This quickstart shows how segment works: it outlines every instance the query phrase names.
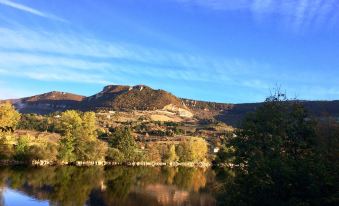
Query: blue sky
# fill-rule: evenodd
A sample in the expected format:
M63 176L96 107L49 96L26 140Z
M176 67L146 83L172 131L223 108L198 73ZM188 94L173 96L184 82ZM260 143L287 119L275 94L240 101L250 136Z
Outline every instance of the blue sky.
M79 0L75 1L63 0L0 0L0 99L20 97L56 90L88 95L98 92L107 84L121 84L128 85L145 84L154 88L167 90L180 97L211 101L236 103L263 101L273 87L279 86L294 98L314 100L326 100L339 99L339 0L95 0Z

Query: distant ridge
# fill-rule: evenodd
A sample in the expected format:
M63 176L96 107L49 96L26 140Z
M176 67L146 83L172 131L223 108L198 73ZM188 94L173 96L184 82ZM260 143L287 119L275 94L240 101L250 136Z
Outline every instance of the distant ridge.
M31 113L46 114L57 111L63 111L69 109L77 108L78 104L86 97L79 95L65 92L54 91L46 93L18 99L4 100L9 101L13 103L18 110L22 113Z
M104 110L125 111L142 110L149 111L167 108L177 108L191 112L195 118L202 120L218 120L231 125L237 125L240 121L247 113L255 111L262 103L229 104L225 103L220 103L201 101L179 98L168 92L160 89L156 90L144 85L129 86L123 85L109 85L104 87L102 91L94 95L87 97L70 93L55 91L20 99L4 100L12 102L21 113L29 113L46 114L59 111L64 111L68 109L74 109L84 111L100 111ZM319 118L327 116L339 118L339 101L300 101L313 116Z

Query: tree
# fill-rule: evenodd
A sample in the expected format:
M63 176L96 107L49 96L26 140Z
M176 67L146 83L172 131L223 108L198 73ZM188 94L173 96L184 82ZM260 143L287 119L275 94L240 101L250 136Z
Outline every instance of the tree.
M120 163L124 161L125 157L124 159L124 156L118 149L114 148L109 148L107 152L106 160L108 161L112 161Z
M164 158L165 162L174 162L178 161L179 157L177 156L176 151L175 145L171 144L173 145L171 145L165 149L168 151L166 151L165 156Z
M59 146L58 157L59 160L67 162L71 162L76 160L76 157L74 152L75 150L75 140L73 136L71 135L71 131L66 132L59 142Z
M95 112L86 112L82 115L79 114L79 112L73 110L69 110L61 113L60 124L60 130L62 131L63 137L60 142L59 155L59 159L66 161L73 161L77 160L86 161L99 161L103 160L106 154L107 149L107 145L97 139L96 128L97 130Z
M118 149L124 156L126 161L131 161L135 160L137 153L137 146L135 141L131 134L131 132L129 128L116 128L116 129L111 136L109 142L111 146L112 147Z
M82 126L83 122L83 121L80 115L77 111L73 110L67 110L61 114L60 121L60 130L63 135L67 135L66 134L75 138L82 134L83 128Z
M27 135L26 135L18 138L17 144L15 148L15 157L13 157L17 160L23 161L24 160L28 160L29 148L29 143L31 139L31 137Z
M10 103L6 102L7 103L1 103L0 106L0 127L3 128L11 128L15 129L20 119L20 115Z
M94 112L85 112L82 117L82 129L83 137L87 140L92 140L92 141L96 140L97 134L96 130L97 128L96 121L96 117Z
M177 144L176 151L177 156L178 155L180 163L181 162L185 162L192 161L192 151L190 147L190 145L188 141L182 141L184 142L180 142L178 146Z
M180 143L177 148L176 151L179 156L179 158L181 162L190 161L204 161L208 151L208 147L206 142L204 139L197 137L192 137L188 140L186 140Z
M204 139L196 137L192 137L191 139L190 137L189 143L191 148L192 154L192 160L195 161L204 161L206 157L208 151L208 147L206 141Z
M107 151L107 144L99 140L92 140L90 141L85 141L79 142L76 149L77 159L77 160L84 161L101 161L105 160L106 153Z
M239 204L268 205L278 204L283 205L303 205L312 202L316 205L327 204L330 198L326 198L329 189L326 185L326 171L322 159L322 155L317 152L315 125L301 104L296 101L289 101L284 94L278 92L270 97L253 113L248 115L243 121L240 129L236 131L236 135L223 145L226 149L220 150L218 155L220 163L232 163L236 175L232 184L224 185L225 191L228 195L222 195L223 200L225 205ZM233 194L232 191L238 191Z
M167 160L171 162L174 162L178 160L179 159L176 153L175 149L175 145L170 145L168 154L168 158Z

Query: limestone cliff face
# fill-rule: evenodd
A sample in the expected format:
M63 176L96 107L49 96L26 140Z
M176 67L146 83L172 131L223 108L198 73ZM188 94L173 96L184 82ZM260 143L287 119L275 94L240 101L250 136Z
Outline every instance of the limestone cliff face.
M169 111L177 113L180 117L188 118L192 118L194 116L193 113L186 108L179 107L175 105L171 104L167 105L162 109Z

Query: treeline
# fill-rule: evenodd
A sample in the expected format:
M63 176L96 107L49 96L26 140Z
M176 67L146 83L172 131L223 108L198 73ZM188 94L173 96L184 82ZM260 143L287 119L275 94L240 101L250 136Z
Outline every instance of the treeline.
M153 162L198 162L205 161L208 150L206 141L200 138L192 138L186 141L183 141L176 145L172 144L166 145L151 144L141 147L136 142L129 127L120 127L114 128L112 132L107 133L108 138L104 140L99 138L102 132L99 128L97 124L96 116L94 112L80 112L71 110L55 115L44 116L31 114L25 115L20 115L11 104L7 103L0 105L0 127L8 127L29 130L54 132L60 134L60 138L56 140L36 138L32 135L23 135L17 136L11 131L0 132L0 158L7 160L29 161L36 160L45 160L63 163L69 163L77 161L108 161L121 163L146 161Z
M302 105L295 101L289 101L284 94L277 92L276 94L268 98L264 104L253 113L249 114L244 120L235 135L224 141L223 147L218 154L217 162L226 167L219 170L219 178L223 183L219 191L219 205L338 205L339 201L338 195L339 169L339 125L336 119L313 120Z

